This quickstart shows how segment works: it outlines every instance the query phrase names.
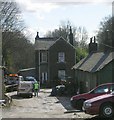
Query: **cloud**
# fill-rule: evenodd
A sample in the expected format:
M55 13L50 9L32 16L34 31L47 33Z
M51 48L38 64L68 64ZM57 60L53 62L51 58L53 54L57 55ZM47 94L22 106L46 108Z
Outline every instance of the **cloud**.
M49 12L54 9L55 9L64 4L69 4L67 5L73 4L77 5L81 4L94 3L94 4L101 3L108 3L110 4L114 1L112 0L15 0L18 4L19 2L20 7L24 10L22 11L31 12Z
M37 32L36 28L31 27L33 28L29 27L27 27L23 32L26 37L33 43L34 43L36 34L36 30Z
M44 20L45 18L43 15L39 14L37 14L36 18L39 20Z
M75 2L75 3L83 3L83 2L113 2L113 0L29 0L29 1L32 1L32 3L61 3L64 2L64 3L71 3L71 2ZM22 1L23 2L23 0L19 0L21 2ZM27 0L28 1L28 0Z
M30 12L49 12L54 9L58 8L58 5L57 4L49 3L44 3L37 1L36 3L35 0L17 0L15 1L19 4L23 11Z

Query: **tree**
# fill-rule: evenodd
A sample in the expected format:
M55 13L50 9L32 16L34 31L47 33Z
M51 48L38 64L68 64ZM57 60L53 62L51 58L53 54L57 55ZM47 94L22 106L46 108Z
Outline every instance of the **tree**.
M88 38L88 34L86 28L84 27L79 27L77 31L77 37L76 38L78 39L79 45L80 48L87 49L87 43L86 43Z
M99 30L97 34L97 40L99 44L99 50L103 50L101 51L107 50L105 51L109 50L113 50L114 48L112 47L114 47L112 43L113 42L112 39L113 41L112 34L113 36L112 23L112 17L108 16L109 17L106 17L103 19L104 20L100 22L100 26Z
M68 40L69 29L71 25L70 21L65 22L63 21L62 21L60 26L59 24L59 28L52 31L48 31L46 35L44 36L49 37L58 37L62 36L65 40ZM76 28L75 27L72 27L72 31L75 38L75 34Z
M77 47L76 50L76 63L77 63L82 59L86 57L88 55L87 50L79 47Z
M25 26L22 20L19 16L21 15L21 11L19 10L18 5L14 2L9 2L5 1L7 2L0 2L0 22L1 22L0 26L2 29L2 50L3 60L5 64L5 65L9 70L11 72L17 72L18 70L23 68L34 67L34 47L32 43L27 39L23 33Z
M24 23L21 18L21 13L20 15L21 11L20 12L19 8L16 2L7 2L7 0L3 2L0 2L0 23L2 24L0 24L2 31L22 31L24 27L23 24Z
M62 21L60 27L59 25L59 29L56 29L52 31L48 31L46 35L44 36L49 37L58 37L62 36L65 40L68 40L69 31L70 27L71 26L73 34L74 41L76 46L80 46L81 48L85 48L87 44L86 42L88 38L88 34L86 28L84 27L78 26L80 27L76 27L70 24L72 23L70 21L64 22L66 21Z
M3 38L4 42L5 40L7 41L5 45L4 43L3 49L3 53L5 64L8 68L10 71L15 72L19 70L20 69L32 67L34 67L34 47L32 43L29 42L31 41L28 41L24 35L20 32L16 33L16 34L16 36L12 35L15 34L14 32L6 32L4 34L3 32ZM6 39L4 38L6 35L7 34L8 34L8 38Z
M78 26L80 27L76 27L70 24L72 23L69 21L66 22L62 21L60 26L59 29L56 29L53 31L52 32L50 31L47 32L46 37L58 37L62 36L64 39L68 41L68 38L70 26L73 26L71 27L72 29L74 41L74 45L76 48L76 55L77 53L76 61L78 62L87 55L88 49L87 51L88 47L86 42L88 38L88 34L86 28L84 27Z

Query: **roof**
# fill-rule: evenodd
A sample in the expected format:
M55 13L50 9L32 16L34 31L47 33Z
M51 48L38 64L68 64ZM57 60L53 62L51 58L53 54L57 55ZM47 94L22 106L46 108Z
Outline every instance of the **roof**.
M57 38L39 38L39 39L35 41L35 50L48 50L53 43L54 45L54 41L55 42Z
M62 36L60 37L55 41L54 42L50 47L57 43L59 40L63 40L64 41L74 49L75 49L75 47L67 41L66 41Z
M67 43L72 47L75 49L73 45L72 45L62 37L58 37L60 38L39 38L39 39L35 41L35 50L47 50L57 42L57 41L62 39L63 40L67 42L65 43Z
M19 72L32 70L35 70L35 68L26 68L28 69L23 69L19 70Z
M72 69L76 69L89 72L96 72L102 69L103 68L114 59L114 52L104 52L106 53L102 52L95 52L97 53L92 53L90 54L75 65L74 65Z

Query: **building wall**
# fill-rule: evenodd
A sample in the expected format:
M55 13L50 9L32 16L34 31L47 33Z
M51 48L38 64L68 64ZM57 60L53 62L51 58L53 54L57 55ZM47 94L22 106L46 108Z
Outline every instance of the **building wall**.
M47 52L47 59L48 57L48 51L46 50L39 50L38 52L38 50L34 53L36 53L35 58L36 63L35 61L36 65L36 74L37 80L39 80L42 84L42 73L47 73L48 75L48 59L47 62L42 62L41 59L41 54L45 52L46 54Z
M114 80L112 76L113 75L113 71L112 64L114 64L114 60L113 62L111 62L107 65L99 72L96 74L98 74L98 78L99 84L111 82L114 82Z
M76 70L76 77L75 75L76 79L76 80L78 84L78 88L79 88L81 93L87 92L89 91L98 85L105 83L112 82L114 82L113 78L112 77L113 70L112 67L112 62L110 63L104 67L104 68L97 72L93 73L88 72L84 71Z
M96 73L92 73L84 71L76 70L76 78L78 79L76 79L78 83L78 88L80 89L80 93L88 92L89 91L95 87L97 86L97 74Z
M41 51L35 50L35 64L36 72L35 70L36 78L39 82L39 52Z
M62 38L60 39L54 44L48 49L50 50L36 50L35 52L36 74L37 80L40 80L41 82L42 77L42 73L45 72L47 72L47 77L48 77L47 81L46 81L49 86L54 86L53 82L59 81L58 80L58 70L64 70L66 71L66 75L70 77L74 80L74 71L72 70L71 69L74 64L75 66L75 50L73 46L72 46L64 40ZM60 52L64 52L65 54L65 62L63 63L58 63L58 53ZM41 63L41 53L43 52L47 52L47 62L43 63Z
M62 39L58 40L49 50L49 66L50 82L51 82L58 79L58 70L64 70L66 71L66 75L72 77L73 80L74 78L74 71L72 70L71 69L74 64L75 66L75 50L72 46ZM64 52L65 54L65 62L63 63L58 63L58 53L60 52Z

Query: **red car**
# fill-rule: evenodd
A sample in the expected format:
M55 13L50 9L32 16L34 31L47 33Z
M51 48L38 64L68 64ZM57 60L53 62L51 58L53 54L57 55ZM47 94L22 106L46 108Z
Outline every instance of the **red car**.
M104 83L106 84L102 84L93 89L87 93L76 95L72 97L70 101L71 103L71 105L72 107L77 109L78 110L82 110L83 103L84 101L92 98L95 97L105 94L108 94L112 92L112 89L114 89L114 83Z
M93 115L100 115L102 117L108 118L112 118L112 117L114 114L114 90L112 93L99 96L85 101L83 105L83 109L85 112L85 113Z

